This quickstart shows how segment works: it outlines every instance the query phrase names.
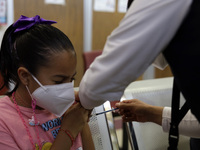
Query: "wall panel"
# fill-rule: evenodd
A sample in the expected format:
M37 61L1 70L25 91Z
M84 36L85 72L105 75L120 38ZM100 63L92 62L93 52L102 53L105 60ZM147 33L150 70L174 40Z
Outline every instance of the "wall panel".
M92 34L93 39L92 46L92 50L101 49L103 49L104 45L108 35L119 25L120 21L123 17L125 15L124 13L120 13L116 11L114 12L102 12L94 11L93 9L93 36ZM117 10L117 6L116 4L116 9L114 10Z

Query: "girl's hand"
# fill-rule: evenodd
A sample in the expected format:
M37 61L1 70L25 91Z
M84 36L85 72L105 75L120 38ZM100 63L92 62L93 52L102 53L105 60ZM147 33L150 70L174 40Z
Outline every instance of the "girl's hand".
M78 91L74 91L75 95L75 101L80 103L79 92ZM88 119L87 122L89 122L89 119L91 115L91 113L93 109L89 110L87 111L89 111L88 115Z
M80 102L79 96L79 92L78 91L74 91L75 96L75 100L76 102Z
M74 138L78 135L78 133L82 131L83 128L87 122L88 118L88 115L89 111L83 108L80 104L81 103L77 103L73 105L72 105L63 116L62 125L61 123L61 128L65 130L69 130Z

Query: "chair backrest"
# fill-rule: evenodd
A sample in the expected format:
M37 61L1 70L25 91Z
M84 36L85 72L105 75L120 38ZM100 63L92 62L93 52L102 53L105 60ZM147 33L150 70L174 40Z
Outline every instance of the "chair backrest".
M124 93L124 97L127 99L138 99L152 105L163 106L171 106L172 88L173 82L173 78L171 77L169 78L165 78L148 80L136 81L130 84L127 88ZM142 123L132 122L131 126L132 124L135 133L136 141L132 139L138 146L139 149L144 150L156 150L167 149L168 145L168 133L164 133L161 126L158 125L153 123ZM179 149L189 150L189 137L184 136L180 136L178 148ZM181 98L181 104L182 106L185 101L182 95ZM130 129L129 127L129 134L132 134Z
M94 114L105 111L106 109L105 104L102 105L97 107L96 107L93 109L92 116L90 119L89 124L93 140L95 146L95 150L119 150L119 146L117 140L116 133L114 129L114 124L112 116L112 113L108 114L94 115ZM110 116L107 116L108 115Z
M88 69L90 65L94 60L96 57L102 54L102 51L99 50L97 51L84 52L83 54L84 68L84 72Z

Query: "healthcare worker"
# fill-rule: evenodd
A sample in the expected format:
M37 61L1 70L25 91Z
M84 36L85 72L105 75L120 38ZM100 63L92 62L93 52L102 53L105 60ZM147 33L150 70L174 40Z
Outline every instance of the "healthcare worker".
M178 102L178 95L181 91L187 102L184 106L184 111L183 115L177 118L171 117L176 130L179 123L189 108L200 122L199 102L200 96L199 88L200 82L199 75L200 77L200 65L199 61L200 55L200 46L199 42L200 38L199 22L200 6L200 1L196 0L169 0L165 1L155 0L135 0L131 5L125 16L122 20L119 25L111 34L108 38L104 47L102 55L97 58L86 72L81 82L80 87L79 95L81 103L86 109L91 109L103 103L108 100L111 101L120 99L126 87L135 80L156 60L156 65L163 69L166 61L169 64L173 74L175 76L174 85L174 98L173 102ZM176 133L175 138L174 146L176 148L178 136ZM176 112L178 111L176 103Z
M86 109L91 109L103 103L108 100L112 101L115 100L119 100L123 94L124 90L129 84L135 80L156 60L156 65L163 70L166 65L166 61L163 54L165 48L174 38L174 37L181 25L187 17L191 8L196 1L188 0L171 0L163 1L153 0L149 1L143 0L135 0L132 4L118 27L111 33L106 42L102 55L97 58L86 72L81 82L80 86L79 95L81 103ZM188 39L188 37L183 37L191 43L199 40ZM190 32L196 33L197 38L199 38L198 31L195 31L191 28ZM195 115L200 121L200 113L196 113ZM198 45L200 48L200 44L196 44L189 49L191 51L193 47ZM183 60L188 63L193 60ZM195 64L190 68L194 68ZM182 67L186 69L186 66ZM189 71L184 73L190 73Z

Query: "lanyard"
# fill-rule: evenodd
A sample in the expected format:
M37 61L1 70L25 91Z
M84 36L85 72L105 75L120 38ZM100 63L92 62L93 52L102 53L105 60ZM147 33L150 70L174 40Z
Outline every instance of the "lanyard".
M182 106L180 110L179 111L180 99L180 91L176 83L176 81L174 77L173 86L172 100L172 104L171 121L169 135L169 145L168 150L177 150L178 143L179 139L179 135L178 126L180 122L188 111L189 109L188 104L187 106L187 102L185 102L183 106Z

